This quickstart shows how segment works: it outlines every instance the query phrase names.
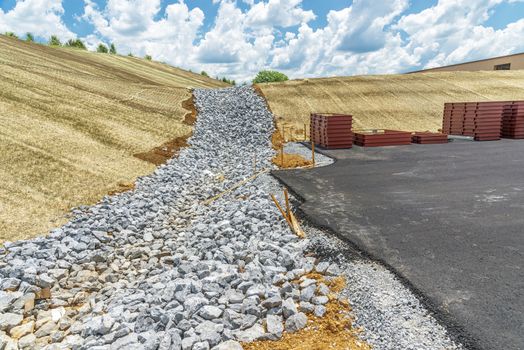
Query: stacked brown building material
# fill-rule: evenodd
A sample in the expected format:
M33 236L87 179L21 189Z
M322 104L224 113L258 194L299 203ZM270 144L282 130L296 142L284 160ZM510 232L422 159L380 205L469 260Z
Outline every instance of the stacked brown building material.
M506 102L470 102L466 103L446 103L444 107L443 132L453 135L471 136L478 141L499 140L501 135L502 120L502 116Z
M407 145L411 144L411 133L402 131L390 130L374 130L370 131L356 132L354 138L354 143L359 146L366 147L396 146L399 145Z
M502 137L505 138L520 139L524 139L524 101L515 101L505 105L504 108L502 118Z
M448 138L447 134L440 133L424 132L417 132L412 134L412 143L421 144L439 144L448 143Z
M327 149L346 148L351 148L353 143L352 122L352 116L350 115L323 113L312 113L310 121L310 136L313 143Z

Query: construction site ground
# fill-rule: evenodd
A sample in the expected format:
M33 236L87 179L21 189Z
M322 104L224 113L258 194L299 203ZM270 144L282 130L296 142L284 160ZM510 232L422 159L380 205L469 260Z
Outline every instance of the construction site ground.
M300 210L316 225L327 228L371 257L380 261L397 273L420 297L448 328L471 348L490 349L524 349L524 274L521 269L524 238L522 231L524 224L524 154L521 149L524 141L512 140L494 142L457 141L440 145L419 145L328 151L323 152L337 160L333 165L322 168L278 171L273 174L304 200Z

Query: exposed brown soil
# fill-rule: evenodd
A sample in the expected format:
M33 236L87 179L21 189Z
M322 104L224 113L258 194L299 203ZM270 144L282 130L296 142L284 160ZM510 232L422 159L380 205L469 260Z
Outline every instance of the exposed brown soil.
M275 129L275 130L272 135L271 141L272 143L273 149L278 150L283 146L283 139L282 135L278 129Z
M282 160L281 154L277 154L273 159L273 163L281 168L286 168L284 169L303 167L312 165L312 161L306 159L300 155L296 154L285 154L284 152L283 159L283 163Z
M339 300L335 294L329 296L330 300L326 307L327 311L324 317L320 318L308 314L308 323L306 328L294 333L284 333L282 338L277 341L260 341L242 344L245 350L324 350L328 349L337 350L368 350L372 348L358 337L362 330L353 328L353 320L351 316L351 308L349 304L346 300ZM345 287L345 280L341 276L330 281L326 281L322 275L316 274L311 274L306 277L316 279L320 282L326 283L334 293L340 292Z
M190 111L185 115L183 123L187 125L192 126L196 123L197 114L197 110L194 103L194 97L192 94L191 97L186 100L182 102L182 107L187 110Z
M135 184L133 183L126 183L120 182L116 185L118 186L117 189L112 190L107 194L112 195L114 195L120 193L121 193L132 190L135 188Z
M163 164L168 160L172 158L180 149L188 146L187 139L191 136L191 132L185 136L179 137L167 142L160 146L156 147L149 151L141 153L133 154L137 158L149 162L158 166L159 165Z

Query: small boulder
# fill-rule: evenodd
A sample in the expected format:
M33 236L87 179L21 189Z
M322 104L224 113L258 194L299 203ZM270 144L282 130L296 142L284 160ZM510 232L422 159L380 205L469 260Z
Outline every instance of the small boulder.
M288 319L287 318L297 313L298 311L295 303L293 299L291 298L286 298L282 303L282 311L284 318Z
M272 340L276 340L281 338L283 333L284 329L282 321L282 317L277 315L268 315L266 319L266 325L267 331L269 334L269 338Z
M212 348L211 350L243 350L243 349L242 345L238 342L233 340L229 340L229 341L224 342Z
M307 324L307 316L303 313L298 313L291 316L287 319L285 324L285 328L287 332L292 333L304 328Z

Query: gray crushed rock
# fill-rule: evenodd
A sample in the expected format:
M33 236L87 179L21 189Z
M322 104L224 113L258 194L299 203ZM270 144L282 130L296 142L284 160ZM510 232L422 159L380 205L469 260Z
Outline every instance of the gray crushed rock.
M428 311L411 291L391 272L381 264L356 256L349 255L348 250L341 251L348 246L344 242L330 234L309 226L305 227L311 246L311 250L318 251L330 252L330 260L340 267L346 279L347 285L341 295L350 301L356 319L355 327L363 327L362 337L375 349L391 350L402 349L418 350L423 349L464 349L461 345L454 342L449 336L446 330Z

